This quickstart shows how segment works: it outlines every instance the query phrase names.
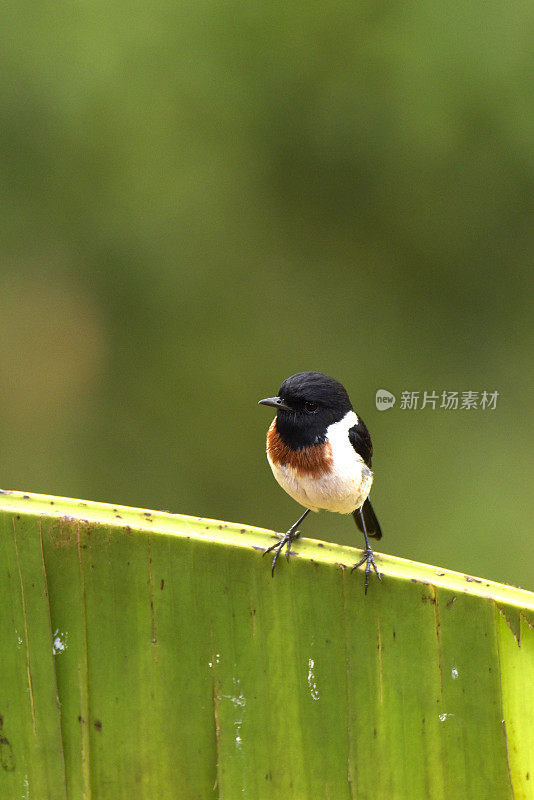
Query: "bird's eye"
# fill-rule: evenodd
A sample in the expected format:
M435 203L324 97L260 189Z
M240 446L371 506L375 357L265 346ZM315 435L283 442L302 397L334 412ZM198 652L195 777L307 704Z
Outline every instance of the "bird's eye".
M312 401L306 401L304 404L304 408L307 413L315 413L318 409L318 404Z

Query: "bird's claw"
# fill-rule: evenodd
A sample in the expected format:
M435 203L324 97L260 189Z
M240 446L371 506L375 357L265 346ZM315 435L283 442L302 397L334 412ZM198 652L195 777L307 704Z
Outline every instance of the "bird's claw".
M265 550L263 555L272 551L276 550L273 560L271 571L274 578L274 570L278 558L285 545L286 547L286 557L289 563L291 545L294 540L300 536L300 531L290 529L287 533L283 534L280 540Z
M364 556L353 566L351 572L353 571L365 563L365 595L368 589L370 572L372 566L379 580L382 580L381 575L378 570L374 558L374 554L371 548L365 548L364 552Z

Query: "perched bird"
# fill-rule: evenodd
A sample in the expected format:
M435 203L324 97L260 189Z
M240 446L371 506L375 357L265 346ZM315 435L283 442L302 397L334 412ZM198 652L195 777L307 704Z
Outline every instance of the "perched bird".
M365 591L367 592L371 567L381 580L368 537L381 538L382 532L368 497L373 483L372 462L372 445L370 435L363 421L354 411L346 389L337 380L317 372L300 372L286 379L281 385L278 396L263 399L258 403L276 408L276 415L267 432L267 458L275 478L284 490L306 510L277 543L268 548L265 552L276 551L272 564L273 577L277 558L285 545L288 561L292 542L300 535L298 527L310 512L322 509L343 514L352 514L365 539L364 556L352 569L365 564Z

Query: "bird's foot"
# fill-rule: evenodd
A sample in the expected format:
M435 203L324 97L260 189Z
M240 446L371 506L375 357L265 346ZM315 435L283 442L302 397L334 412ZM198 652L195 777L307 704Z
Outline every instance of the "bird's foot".
M366 547L364 550L364 555L359 562L358 562L353 566L351 571L353 571L365 563L365 593L367 593L371 568L373 568L379 580L381 580L381 576L377 568L374 558L374 553L370 547Z
M276 551L273 559L271 571L274 578L274 570L278 558L285 545L286 547L286 557L289 562L291 546L292 542L300 536L300 531L290 528L285 534L281 535L281 539L264 551L263 555L272 551Z

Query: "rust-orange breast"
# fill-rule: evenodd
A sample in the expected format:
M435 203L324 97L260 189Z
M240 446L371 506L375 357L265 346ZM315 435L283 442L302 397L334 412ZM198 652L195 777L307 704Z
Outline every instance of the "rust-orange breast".
M318 477L322 474L331 472L333 460L331 446L329 442L322 443L297 450L294 450L284 443L276 427L276 417L270 427L267 434L267 452L272 462L278 466L289 465L300 475L305 476Z

